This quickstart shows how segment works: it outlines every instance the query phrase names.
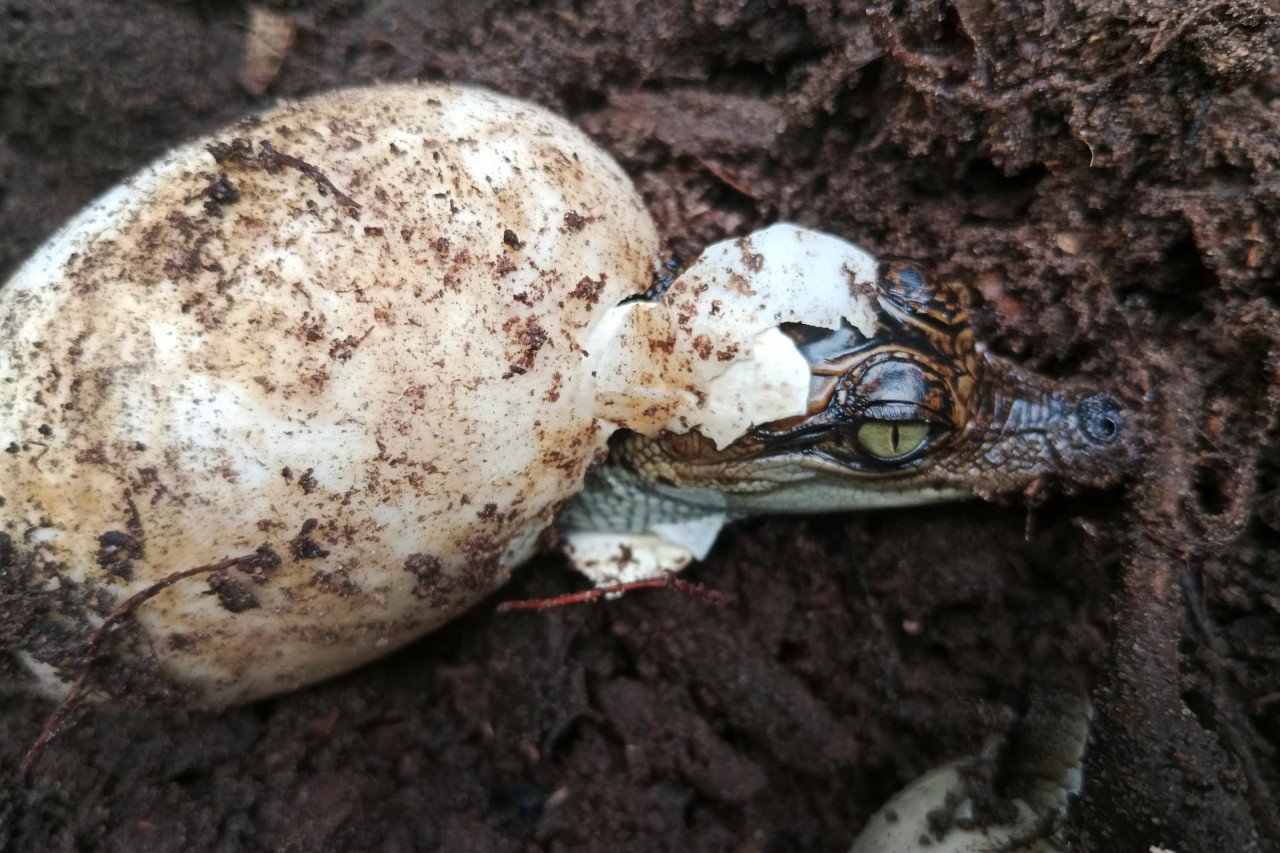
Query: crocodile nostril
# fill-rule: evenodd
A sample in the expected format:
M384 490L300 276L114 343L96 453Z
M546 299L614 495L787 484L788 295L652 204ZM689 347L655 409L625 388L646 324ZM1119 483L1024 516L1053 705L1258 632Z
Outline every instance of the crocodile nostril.
M1121 434L1125 421L1121 407L1108 395L1096 395L1081 400L1077 406L1080 428L1087 437L1096 443L1109 444L1115 441Z

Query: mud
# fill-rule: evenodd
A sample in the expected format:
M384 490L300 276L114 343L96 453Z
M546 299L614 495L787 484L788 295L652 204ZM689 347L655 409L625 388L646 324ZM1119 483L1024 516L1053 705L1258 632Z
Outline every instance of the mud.
M84 708L26 777L17 768L53 706L0 687L0 846L7 850L682 851L843 851L877 805L914 776L1005 731L1038 680L1087 684L1098 708L1084 794L1069 827L1081 850L1280 851L1280 434L1275 425L1280 362L1277 298L1280 140L1277 13L1264 3L976 2L865 5L860 3L437 3L281 0L264 4L294 27L287 53L259 99L265 63L243 78L249 7L235 2L12 0L0 6L0 278L91 197L174 144L278 98L374 79L439 78L478 82L549 105L581 124L634 175L675 254L690 259L707 243L782 219L822 228L881 252L918 257L977 288L979 336L1030 368L1108 390L1139 409L1148 452L1127 489L844 517L769 520L732 529L690 577L732 598L725 607L662 590L567 610L497 615L496 602L576 590L583 584L554 555L527 565L499 595L440 632L376 665L310 690L213 715L158 705Z

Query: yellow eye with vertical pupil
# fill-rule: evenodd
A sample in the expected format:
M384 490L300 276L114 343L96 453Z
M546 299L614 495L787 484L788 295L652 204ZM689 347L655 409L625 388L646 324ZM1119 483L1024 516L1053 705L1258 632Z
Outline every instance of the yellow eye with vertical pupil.
M874 457L884 460L895 460L905 457L919 448L929 435L929 425L922 421L892 421L877 420L866 422L859 427L856 436L859 444L865 452Z

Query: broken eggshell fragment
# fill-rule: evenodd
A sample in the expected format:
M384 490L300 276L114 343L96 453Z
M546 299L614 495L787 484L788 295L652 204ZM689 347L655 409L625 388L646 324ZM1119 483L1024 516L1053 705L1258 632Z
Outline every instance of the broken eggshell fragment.
M1092 721L1092 708L1087 693L1071 686L1034 686L1030 713L1016 724L1011 742L978 755L959 759L928 771L901 790L870 818L848 853L1007 853L1065 853L1072 848L1061 832L1070 806L1083 787L1083 760Z
M593 336L612 338L598 368L597 417L646 434L696 431L722 449L755 426L805 412L810 400L809 364L779 327L793 321L834 330L848 325L871 337L876 326L876 260L867 252L839 238L783 222L744 237L713 244L671 286L659 302L634 302L616 310L610 322L597 327ZM637 350L650 349L651 358L636 358Z

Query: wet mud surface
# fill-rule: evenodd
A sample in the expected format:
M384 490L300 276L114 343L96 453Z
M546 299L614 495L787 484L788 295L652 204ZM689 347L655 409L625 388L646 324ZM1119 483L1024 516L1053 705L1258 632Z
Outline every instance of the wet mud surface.
M1093 2L897 4L735 3L265 2L273 17L234 2L7 2L0 4L0 278L90 198L172 145L282 97L373 79L439 78L477 82L551 106L582 125L632 173L674 251L690 258L709 242L783 219L821 228L880 252L918 257L977 288L979 332L994 350L1043 372L1107 390L1139 409L1147 453L1127 490L840 517L768 520L732 528L690 577L731 598L724 607L662 590L554 613L495 614L498 600L553 595L583 586L555 555L527 564L499 594L447 628L378 664L303 692L216 714L153 706L84 708L26 777L17 768L54 708L0 685L0 846L7 850L684 851L843 851L875 808L913 777L1006 731L1038 681L1086 684L1097 708L1085 790L1069 826L1079 850L1280 851L1280 435L1273 424L1280 373L1277 224L1280 219L1280 80L1274 66L1280 21L1263 2L1152 3ZM245 57L252 16L292 31L281 65Z

